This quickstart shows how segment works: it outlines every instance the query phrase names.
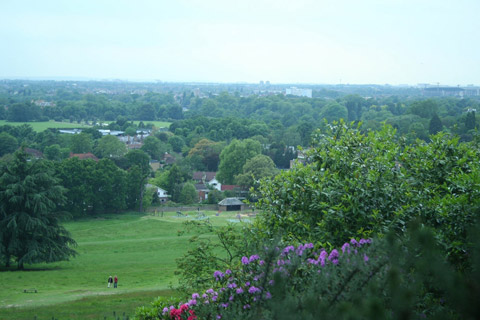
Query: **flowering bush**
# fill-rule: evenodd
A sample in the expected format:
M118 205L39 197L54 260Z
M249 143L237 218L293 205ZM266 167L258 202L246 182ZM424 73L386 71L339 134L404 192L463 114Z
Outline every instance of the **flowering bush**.
M261 314L265 317L269 312L268 302L272 300L273 296L272 291L278 291L277 283L281 283L282 288L287 288L293 294L306 289L310 283L315 283L318 277L333 278L336 269L344 268L348 266L356 268L365 266L370 258L362 247L372 241L364 239L358 241L352 239L349 243L345 243L340 250L334 249L329 252L323 249L316 249L312 243L296 246L287 246L282 249L278 247L265 247L264 253L241 257L241 263L236 270L214 271L213 276L216 285L201 294L193 293L188 301L179 303L177 308L173 305L163 307L162 312L157 316L161 319L185 320L202 319L240 319L256 318Z

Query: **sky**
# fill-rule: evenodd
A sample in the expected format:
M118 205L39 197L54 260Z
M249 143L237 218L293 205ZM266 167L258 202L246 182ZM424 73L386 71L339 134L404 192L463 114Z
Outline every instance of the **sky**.
M326 84L403 84L480 85L480 0L234 0L80 0L0 0L0 79L116 79L134 81L196 82L240 82L257 83L262 80L275 83Z

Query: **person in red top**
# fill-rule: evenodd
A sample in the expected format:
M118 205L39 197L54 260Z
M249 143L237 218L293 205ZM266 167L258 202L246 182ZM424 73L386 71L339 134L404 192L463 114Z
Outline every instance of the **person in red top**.
M114 288L117 288L118 279L117 275L115 275L114 280Z

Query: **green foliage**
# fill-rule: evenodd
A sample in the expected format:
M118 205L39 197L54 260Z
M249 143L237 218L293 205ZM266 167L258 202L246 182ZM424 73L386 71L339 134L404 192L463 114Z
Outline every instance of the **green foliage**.
M185 230L190 232L194 230L197 234L190 238L190 242L196 245L176 260L177 264L177 269L176 274L180 276L179 283L179 289L184 292L205 289L214 284L214 279L212 279L212 275L215 270L224 270L228 268L232 268L239 263L241 257L247 253L252 244L248 242L250 232L248 228L244 228L230 224L230 225L214 228L209 224L190 221L185 223Z
M250 187L257 186L260 179L273 177L277 172L277 170L274 163L270 157L261 154L249 159L248 159L243 167L243 173L235 176L236 184L241 186Z
M98 157L103 158L119 158L124 156L127 152L126 145L122 142L116 137L111 135L106 135L101 138L97 143L97 145L95 149L95 153Z
M404 232L406 223L415 217L420 217L425 224L434 227L440 242L452 260L461 265L466 256L466 229L471 225L476 213L480 211L480 188L479 165L480 153L478 145L459 143L458 139L452 138L443 133L431 137L432 141L428 143L418 140L414 145L408 146L395 138L395 131L387 125L381 131L364 134L350 125L341 122L328 127L325 134L318 133L314 140L315 146L308 154L309 164L282 173L271 182L260 184L258 206L266 212L260 218L259 229L268 239L281 232L287 240L316 242L326 245L339 245L343 239L384 233L386 229L392 227L400 233Z
M9 153L13 153L18 147L18 142L16 138L6 132L1 132L0 135L0 157L4 155Z
M194 185L191 183L184 183L181 190L180 197L179 199L181 203L186 204L193 204L198 203L198 195Z
M436 134L441 131L443 130L443 126L442 122L436 113L432 116L432 117L429 124L429 133L432 134Z
M51 262L65 260L77 253L71 247L76 245L75 241L71 238L69 232L59 224L61 216L56 210L57 206L65 202L65 189L59 185L59 180L54 177L54 171L50 163L40 160L29 160L23 149L16 152L13 159L3 167L0 173L0 258L8 267L12 258L22 270L25 263Z
M71 137L71 144L70 148L72 153L85 153L92 152L93 148L93 139L91 135L86 133L79 133L81 134L76 134Z
M144 143L140 150L142 150L148 154L149 154L151 158L158 160L162 159L164 154L169 150L169 146L168 145L157 138L153 136L149 136L144 139Z
M242 141L238 140L234 140L226 147L222 151L220 155L220 163L217 177L219 181L225 184L233 184L235 175L242 173L243 167L248 160L261 153L261 146L259 142L251 139L247 139Z

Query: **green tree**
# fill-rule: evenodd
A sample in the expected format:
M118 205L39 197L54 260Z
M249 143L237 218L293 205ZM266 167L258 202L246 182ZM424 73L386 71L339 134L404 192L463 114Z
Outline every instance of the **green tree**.
M147 153L141 150L132 150L127 153L125 157L127 158L129 168L127 177L128 191L128 208L134 208L137 204L139 207L139 211L143 212L143 194L145 190L146 182L151 172L151 168L149 163L150 159Z
M86 133L79 133L81 134L76 134L71 137L71 144L70 148L72 153L85 153L92 152L93 146L93 140L91 135Z
M101 158L119 158L124 156L127 152L126 145L122 142L116 137L111 135L107 135L102 137L99 141L95 149L95 154Z
M467 131L475 129L476 124L476 120L475 113L473 110L472 112L468 112L466 117L465 120L465 127Z
M56 210L58 205L65 202L65 189L59 185L59 180L54 177L54 171L50 163L45 160L29 160L24 150L19 150L15 154L13 159L2 168L0 178L0 247L2 259L7 267L13 258L21 270L26 263L51 262L65 260L77 253L71 247L77 245L69 233L60 223L60 215Z
M158 160L162 159L163 156L169 149L167 144L161 141L157 138L153 136L149 136L144 139L143 145L140 150L142 150L151 156L151 158Z
M181 190L180 197L179 199L181 203L186 204L193 204L198 203L198 195L194 185L191 183L184 183Z
M326 119L328 122L337 121L341 119L347 119L348 115L348 111L346 107L336 102L332 101L327 104L322 110L320 114L320 119Z
M13 153L18 147L18 143L17 139L8 133L6 132L1 132L0 135L0 157L4 155L9 153Z
M278 172L273 161L270 157L260 154L252 158L247 160L243 168L243 173L235 176L235 180L237 185L249 187L253 187L257 184L260 179L273 177Z
M441 120L436 113L432 116L432 117L429 124L429 133L432 134L436 134L441 131L442 131L443 127L442 121Z
M61 149L59 145L57 144L52 144L54 145L46 146L44 150L44 155L48 160L57 161L62 159L61 154Z
M171 147L173 151L177 152L181 152L185 144L184 140L179 136L173 135L168 139L168 143Z
M222 151L220 155L220 163L217 177L219 181L225 184L234 184L235 176L243 172L243 167L248 160L261 153L261 146L259 142L251 139L247 139L242 141L238 140L234 140L226 147Z

